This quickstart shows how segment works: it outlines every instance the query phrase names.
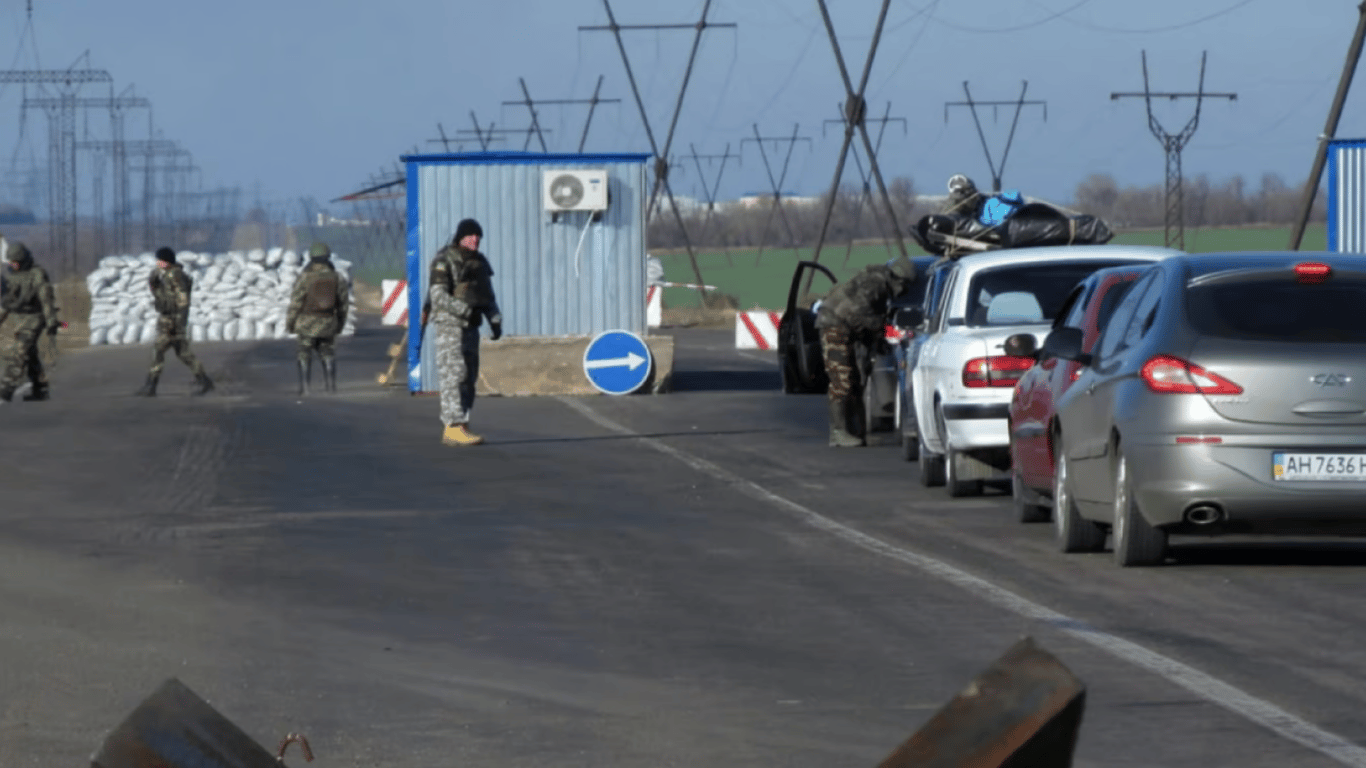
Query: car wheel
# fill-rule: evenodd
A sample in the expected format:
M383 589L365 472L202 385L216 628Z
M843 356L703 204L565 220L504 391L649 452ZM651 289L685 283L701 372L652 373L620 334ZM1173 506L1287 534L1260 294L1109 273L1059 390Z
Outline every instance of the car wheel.
M932 451L925 444L923 435L917 435L917 440L919 448L918 475L921 485L927 487L936 487L945 484L945 462L943 456Z
M1028 502L1025 497L1025 487L1019 472L1015 470L1012 474L1011 488L1013 511L1017 521L1021 523L1031 523L1048 522L1051 516L1050 508Z
M904 406L899 409L900 415L898 426L901 437L901 455L904 461L917 461L920 456L920 443L918 429L913 430L914 434L907 434L907 425L915 423L913 412ZM901 404L903 398L898 394L898 403Z
M1055 442L1054 506L1053 515L1056 542L1059 550L1065 553L1101 551L1105 542L1105 532L1099 525L1081 517L1070 490L1069 463L1061 444Z
M874 388L870 382L865 382L862 398L863 402L865 421L865 435L889 432L894 428L893 418L880 415L882 409L873 400Z
M946 454L944 458L945 472L945 485L949 496L957 498L980 495L982 491L982 482L978 480L965 480L959 479L957 469L958 453L950 450Z
M1127 475L1127 462L1122 452L1117 454L1114 495L1113 551L1116 564L1122 567L1154 565L1160 564L1165 558L1167 543L1166 532L1151 525L1142 515L1132 495Z

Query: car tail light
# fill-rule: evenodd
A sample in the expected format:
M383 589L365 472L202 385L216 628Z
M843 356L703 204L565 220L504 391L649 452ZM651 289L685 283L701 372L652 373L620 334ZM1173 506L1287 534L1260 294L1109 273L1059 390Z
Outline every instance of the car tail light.
M971 388L994 387L1014 387L1019 380L1035 363L1034 358L1019 356L994 356L969 360L965 365L962 372L962 381L965 386Z
M1304 283L1321 283L1332 277L1332 269L1330 265L1320 262L1302 262L1295 265L1293 269L1299 282Z
M897 343L904 339L912 336L913 332L904 332L900 330L894 325L887 323L884 327L884 336L887 342Z
M1203 368L1176 357L1168 355L1158 355L1149 360L1142 368L1141 375L1144 381L1152 391L1159 393L1222 395L1235 395L1243 393L1243 388L1235 383Z

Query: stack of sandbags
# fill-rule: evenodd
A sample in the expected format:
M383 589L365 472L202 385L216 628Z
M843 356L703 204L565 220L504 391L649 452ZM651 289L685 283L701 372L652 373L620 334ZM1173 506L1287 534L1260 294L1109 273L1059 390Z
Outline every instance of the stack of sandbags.
M287 338L285 323L293 284L308 257L282 247L216 254L177 253L177 260L193 280L190 321L191 341L243 341ZM154 254L146 253L139 256L106 256L86 279L92 302L90 320L91 344L150 344L155 339L157 317L147 279L155 264ZM351 262L333 256L332 263L349 284ZM349 316L342 335L354 334L354 310Z

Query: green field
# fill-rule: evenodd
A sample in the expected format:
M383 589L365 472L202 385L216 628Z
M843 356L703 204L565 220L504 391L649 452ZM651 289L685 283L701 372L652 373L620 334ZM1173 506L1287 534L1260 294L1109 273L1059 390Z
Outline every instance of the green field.
M757 249L698 253L697 262L705 283L717 287L719 293L733 297L739 309L783 309L794 267L798 260L811 258L811 250L766 249L760 254ZM1187 229L1186 250L1194 254L1230 250L1280 250L1286 248L1292 231L1289 227L1251 227L1243 228ZM820 261L842 280L868 264L887 260L893 254L883 245L856 245L850 250L843 244L824 247ZM664 265L666 281L681 283L697 282L686 252L657 253ZM1163 230L1143 230L1119 233L1112 242L1120 244L1163 245ZM669 288L664 291L663 302L665 307L695 307L700 305L699 292L684 288ZM1326 247L1326 230L1324 224L1315 224L1307 230L1302 247L1305 251L1322 250ZM814 292L821 292L826 279L818 276L812 287ZM924 255L922 250L908 242L914 255Z

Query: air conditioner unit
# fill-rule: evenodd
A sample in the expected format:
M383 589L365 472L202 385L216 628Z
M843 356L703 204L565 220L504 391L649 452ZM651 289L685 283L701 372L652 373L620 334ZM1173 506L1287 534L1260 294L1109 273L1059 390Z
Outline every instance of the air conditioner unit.
M543 173L544 205L545 210L553 212L574 211L600 211L608 208L607 172L603 170L548 170Z

